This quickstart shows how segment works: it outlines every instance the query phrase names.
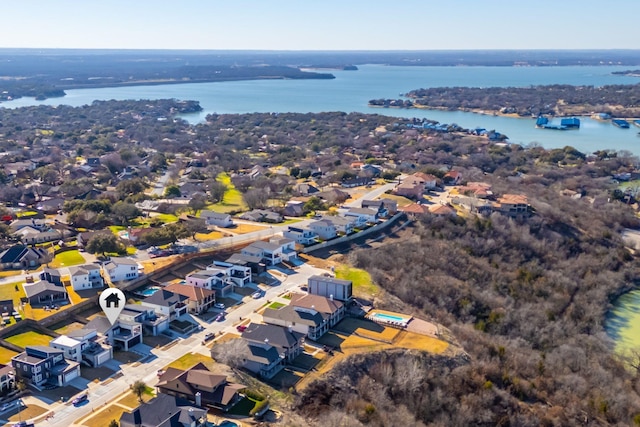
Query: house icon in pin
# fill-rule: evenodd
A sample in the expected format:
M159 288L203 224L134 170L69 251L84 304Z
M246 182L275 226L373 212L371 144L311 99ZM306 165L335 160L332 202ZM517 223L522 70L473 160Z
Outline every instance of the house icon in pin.
M111 308L113 306L114 308L118 308L119 306L120 299L116 293L112 293L105 298L107 308Z

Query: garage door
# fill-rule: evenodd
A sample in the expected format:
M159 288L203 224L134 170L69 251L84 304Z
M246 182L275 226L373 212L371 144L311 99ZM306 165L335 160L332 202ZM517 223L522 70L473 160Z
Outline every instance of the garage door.
M135 337L128 342L128 347L129 349L137 344L139 344L141 341L141 336L139 335Z
M64 377L64 382L67 383L72 380L78 377L80 372L79 368L65 374Z

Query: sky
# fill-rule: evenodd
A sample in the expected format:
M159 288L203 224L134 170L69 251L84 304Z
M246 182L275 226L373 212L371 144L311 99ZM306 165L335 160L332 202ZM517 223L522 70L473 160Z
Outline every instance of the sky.
M639 0L393 0L121 0L7 0L2 3L0 34L0 47L29 48L202 49L257 50L431 50L460 49L640 49Z

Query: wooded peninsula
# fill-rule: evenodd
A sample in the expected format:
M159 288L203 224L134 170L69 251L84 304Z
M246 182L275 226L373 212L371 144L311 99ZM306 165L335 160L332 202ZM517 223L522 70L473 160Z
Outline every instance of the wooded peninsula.
M409 108L423 108L468 111L492 114L508 114L526 117L535 117L539 115L562 116L590 115L596 113L605 113L618 118L631 118L640 117L640 85L577 86L569 85L548 85L525 87L492 87L488 88L468 87L444 87L415 89L404 95L409 99L376 99L368 101L371 106Z

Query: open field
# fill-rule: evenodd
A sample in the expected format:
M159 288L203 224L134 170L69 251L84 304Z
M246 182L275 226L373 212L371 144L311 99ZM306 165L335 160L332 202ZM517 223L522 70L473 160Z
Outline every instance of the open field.
M255 225L251 224L247 224L241 223L230 229L233 233L238 234L244 234L263 230L269 228L268 226Z
M378 286L373 283L370 274L364 270L351 267L347 265L340 265L335 270L336 278L352 281L354 294L363 294L367 296L372 296L378 294L379 290Z
M37 345L48 346L53 337L46 335L33 331L28 331L23 333L6 338L6 341L21 347L24 348L28 345Z
M213 231L209 233L196 233L195 238L198 241L207 241L220 239L224 237L222 233L218 231Z
M73 266L83 264L85 263L85 259L82 256L78 250L72 250L57 254L49 265L52 268L56 268Z

